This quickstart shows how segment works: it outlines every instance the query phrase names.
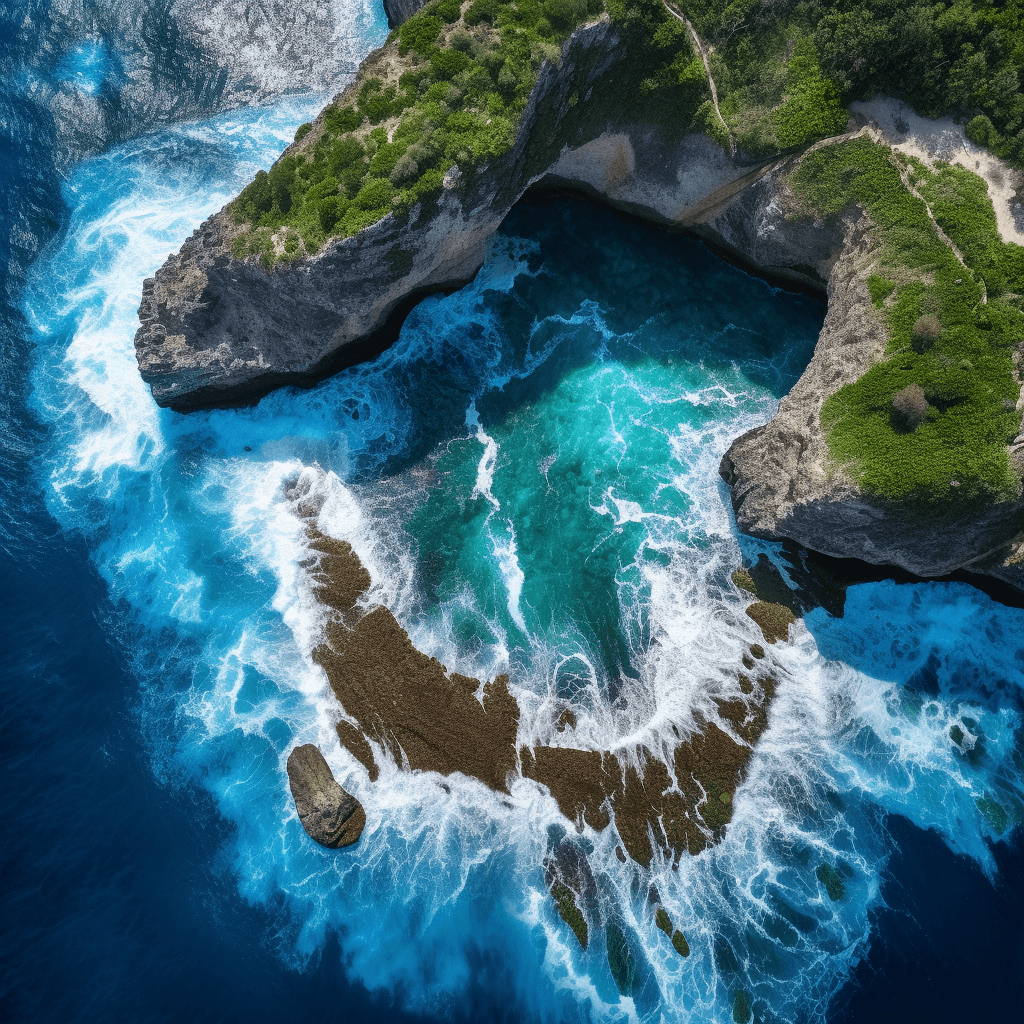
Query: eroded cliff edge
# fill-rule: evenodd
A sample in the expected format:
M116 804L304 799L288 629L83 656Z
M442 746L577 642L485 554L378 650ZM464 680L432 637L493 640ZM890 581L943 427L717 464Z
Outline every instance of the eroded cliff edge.
M813 360L770 424L737 440L723 461L722 474L730 486L740 530L770 539L788 538L822 553L903 567L922 576L938 576L966 566L1024 589L1024 507L1019 490L994 501L947 501L929 506L868 496L853 475L830 454L820 419L827 398L859 378L886 353L887 328L867 288L868 271L881 245L873 222L856 203L831 218L807 217L792 189L791 176L805 153L755 161L732 155L705 135L636 117L636 104L623 103L614 82L629 77L631 54L606 16L575 31L562 46L560 59L543 63L510 150L486 163L456 165L447 171L439 195L426 197L405 214L391 213L351 237L330 239L318 253L268 268L257 258L232 255L240 230L228 208L208 219L144 286L136 348L141 372L159 404L181 411L250 402L282 384L306 385L367 357L391 341L406 312L425 294L458 286L472 278L483 262L486 245L514 203L533 185L575 188L653 222L683 228L769 277L828 293L829 309ZM365 61L363 72L393 76L394 40ZM324 129L325 112L282 157L308 152ZM1011 468L1019 478L1024 442L1019 435L1009 446ZM335 101L354 103L356 83Z
M803 225L784 231L771 183L780 176L775 163L755 164L731 158L706 135L674 133L657 124L629 122L629 104L611 102L613 71L628 57L607 18L577 30L563 46L559 64L544 63L510 151L482 166L450 168L440 195L416 204L406 217L391 213L352 237L331 239L317 255L266 269L257 257L234 258L231 248L240 231L227 209L209 218L144 286L135 346L140 369L158 404L181 411L250 402L282 384L307 385L363 358L393 338L404 314L423 295L467 283L483 263L487 242L524 191L539 183L574 186L645 218L668 225L689 226L734 255L754 263L765 272L821 289L840 240L834 231ZM305 138L287 149L282 157L310 150L323 126L322 113ZM740 209L712 215L735 190L748 192ZM388 47L369 56L363 71L387 68ZM767 175L767 187L751 188Z

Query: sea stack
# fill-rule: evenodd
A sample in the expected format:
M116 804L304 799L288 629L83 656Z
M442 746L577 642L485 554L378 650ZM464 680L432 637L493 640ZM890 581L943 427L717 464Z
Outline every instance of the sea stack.
M331 848L349 846L358 841L365 825L365 813L360 803L337 783L321 751L314 744L304 744L293 749L287 763L289 782L299 819L308 835L321 845Z

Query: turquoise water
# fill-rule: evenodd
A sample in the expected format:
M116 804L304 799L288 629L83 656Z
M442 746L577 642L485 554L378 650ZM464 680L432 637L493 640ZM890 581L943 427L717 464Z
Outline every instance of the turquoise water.
M629 755L640 744L660 750L717 696L733 695L741 655L759 635L728 575L741 561L776 549L737 535L717 463L733 438L769 418L810 357L824 309L721 264L697 243L645 228L577 200L524 203L491 243L485 267L469 287L419 304L389 351L308 391L280 390L250 409L179 415L157 409L137 373L132 345L142 278L276 153L322 101L315 96L150 134L81 164L67 184L68 230L35 267L22 305L33 335L31 408L46 428L33 463L34 479L61 530L80 539L112 599L102 618L141 695L132 726L142 738L148 768L170 792L206 792L226 829L210 824L211 868L272 921L274 957L295 968L313 963L332 934L349 978L411 1010L445 1019L487 996L513 1019L729 1021L737 992L750 992L762 1020L819 1020L869 947L884 868L893 850L884 816L899 812L994 877L994 847L1020 817L1024 616L961 584L853 587L842 621L815 610L770 656L781 686L723 844L673 869L656 859L649 876L616 860L612 830L583 835L606 914L621 922L649 980L635 1000L618 995L600 941L584 954L554 911L540 868L551 839L567 827L549 794L525 779L500 798L473 779L404 772L378 751L382 777L374 784L334 738L337 709L311 656L323 621L303 575L304 535L288 495L305 490L322 498L321 529L351 541L374 578L374 598L390 606L421 648L461 671L486 677L507 670L521 708L520 743L551 740L554 712L570 701L580 718L573 742ZM341 782L365 804L369 824L357 848L339 853L316 848L296 821L283 768L289 750L317 741ZM682 961L653 923L645 897L652 880L693 953ZM842 876L846 896L833 903L817 878L823 864Z

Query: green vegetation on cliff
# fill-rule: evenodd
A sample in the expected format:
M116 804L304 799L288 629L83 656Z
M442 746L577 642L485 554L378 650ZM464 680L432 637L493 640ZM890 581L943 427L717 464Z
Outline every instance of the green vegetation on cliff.
M785 94L794 95L790 79L793 58L801 52L816 59L822 80L829 85L819 94L828 98L833 88L843 104L881 94L903 97L919 114L934 117L951 110L968 119L971 138L1020 165L1024 165L1024 99L1019 92L1024 65L1024 0L947 0L701 0L678 0L703 38L716 47L712 62L724 115L734 126L738 141L752 150L802 144L786 141L765 113L777 107Z
M267 267L317 253L329 237L350 237L391 212L405 215L415 204L439 196L446 173L455 166L467 178L511 150L543 63L559 64L562 44L575 28L608 12L621 39L615 73L593 85L586 98L573 91L566 110L537 114L542 122L566 120L593 130L588 139L600 134L607 120L621 116L623 95L630 96L630 111L639 118L649 118L669 131L688 130L723 136L710 100L705 69L684 27L659 0L477 0L434 0L392 33L385 47L366 62L356 82L313 124L299 127L294 148L267 172L262 171L231 205L235 224L242 228L232 243L236 257L259 256ZM563 143L542 125L530 149L558 152ZM595 52L581 62L587 67L606 55Z
M1024 333L1024 249L1000 241L985 183L971 173L941 163L934 172L865 139L824 147L804 158L792 179L793 187L812 212L832 218L853 202L863 207L878 227L882 241L872 298L883 308L890 338L885 359L828 399L821 414L831 454L849 467L867 493L889 498L988 500L1014 495L1020 483L1009 465L1007 448L1021 425L1015 406L1020 389L1013 372L1012 352ZM900 171L930 204L938 223L962 252L964 264L938 235L924 201L910 192ZM925 396L920 416L909 419L904 408L915 385Z
M237 257L259 256L268 267L318 252L328 238L352 236L390 212L405 214L417 203L439 196L446 173L455 166L468 177L511 149L543 62L559 63L561 46L575 28L606 13L621 38L619 64L589 97L569 96L577 120L599 129L612 92L621 116L622 97L657 124L708 133L725 147L729 142L712 105L704 66L682 24L660 0L433 0L389 36L387 45L366 63L356 83L313 124L300 127L293 150L246 188L231 207L240 228L232 246ZM976 0L898 4L882 0L671 0L672 9L687 15L710 47L710 66L718 88L722 114L740 149L757 156L804 147L815 139L842 132L848 118L844 103L881 92L902 96L921 112L932 115L951 109L969 119L968 135L1011 160L1024 163L1024 102L1018 85L1024 62L1023 0L1007 0L998 7Z

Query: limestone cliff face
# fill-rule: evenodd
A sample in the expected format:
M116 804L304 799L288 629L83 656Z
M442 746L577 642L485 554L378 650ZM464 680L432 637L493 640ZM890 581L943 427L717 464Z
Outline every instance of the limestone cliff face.
M1024 537L1014 544L1010 539L1024 530L1024 498L978 508L950 504L929 512L910 503L873 500L830 458L819 416L827 399L842 387L855 381L884 356L887 334L866 286L866 271L879 244L871 222L860 210L851 210L833 226L786 219L796 208L784 180L792 165L783 163L701 217L695 229L765 270L813 277L827 284L828 312L810 364L769 423L738 437L722 460L721 474L729 486L738 527L745 533L771 540L787 538L823 554L901 567L924 577L939 576L964 568L996 577L1024 590ZM1018 438L1014 448L1024 452L1024 438Z
M688 226L768 272L820 287L839 239L816 227L786 227L774 195L781 167L742 165L705 136L690 135L668 142L656 127L591 116L584 100L620 57L613 28L604 20L578 30L566 43L559 66L544 65L512 150L486 167L450 170L440 198L414 208L406 221L392 214L351 238L331 240L317 256L267 271L256 258L236 259L231 254L233 223L225 210L208 219L144 286L135 346L140 369L158 404L181 410L250 402L282 384L308 385L346 365L359 361L392 340L405 313L424 294L465 284L482 265L487 242L524 190L539 182L580 187L617 206L661 223Z
M839 557L852 557L882 565L897 565L921 576L939 576L963 568L992 575L1024 590L1024 565L1018 565L1015 547L1008 541L1024 527L1024 498L978 507L959 507L953 502L932 511L911 503L871 500L830 457L819 417L825 401L841 387L854 382L885 354L886 335L880 316L874 311L862 271L878 243L873 239L872 224L862 213L852 212L841 221L842 241L828 277L828 313L811 361L771 422L736 439L723 459L720 473L730 486L737 524L743 532L768 539L788 538L818 552ZM1018 438L1014 448L1024 450L1024 438Z

